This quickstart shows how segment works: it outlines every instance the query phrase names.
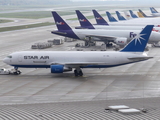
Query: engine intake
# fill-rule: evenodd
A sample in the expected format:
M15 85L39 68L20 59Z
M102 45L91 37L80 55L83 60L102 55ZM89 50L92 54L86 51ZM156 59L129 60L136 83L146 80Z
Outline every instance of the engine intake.
M127 43L127 38L117 38L115 41L116 44L122 46L126 45Z
M50 69L51 67L51 73L61 73L69 71L72 71L72 68L68 68L63 65L51 65Z

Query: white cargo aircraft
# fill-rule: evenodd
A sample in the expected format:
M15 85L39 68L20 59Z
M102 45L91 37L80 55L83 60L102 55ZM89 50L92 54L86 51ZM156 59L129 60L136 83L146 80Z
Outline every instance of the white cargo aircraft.
M153 28L153 25L148 25L127 45L120 51L26 51L16 52L11 54L7 57L4 60L5 63L15 67L15 68L18 72L18 67L31 68L49 68L51 69L51 73L62 73L68 71L72 71L73 67L75 69L74 72L75 76L83 76L83 72L82 72L81 68L102 68L113 67L132 63L147 60L153 57L148 57L147 54L143 53Z
M142 30L113 30L95 29L71 29L71 28L56 12L52 12L53 16L55 20L56 25L58 29L58 30L53 31L50 33L56 34L58 35L67 37L77 39L86 41L85 42L86 47L90 42L97 41L103 42L108 46L112 45L111 44L111 42L116 43L118 45L122 46L126 45L126 43L136 36ZM156 32L153 31L151 34L150 39L149 37L150 43L159 43L160 33Z

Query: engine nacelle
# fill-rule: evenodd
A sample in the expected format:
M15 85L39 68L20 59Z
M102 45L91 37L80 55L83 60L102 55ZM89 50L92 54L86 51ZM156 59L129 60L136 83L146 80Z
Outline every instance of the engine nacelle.
M116 44L122 46L126 45L127 43L127 38L117 38L115 41Z
M72 71L72 68L68 68L63 65L51 65L50 69L51 67L51 73L61 73L69 71Z

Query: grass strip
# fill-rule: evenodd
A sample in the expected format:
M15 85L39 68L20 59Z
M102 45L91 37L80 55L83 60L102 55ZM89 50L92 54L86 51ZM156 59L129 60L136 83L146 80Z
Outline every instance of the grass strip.
M12 22L14 21L10 20L0 19L0 23L3 23Z
M17 30L25 29L29 28L33 28L45 26L54 25L54 23L46 22L44 23L31 24L27 25L18 26L6 27L0 28L0 32L10 31Z
M8 13L0 13L0 17L7 18L18 18L33 19L38 19L43 18L52 17L51 11L31 11L27 12L22 12ZM63 15L70 15L75 14L74 10L73 12L67 11L58 11L58 14Z

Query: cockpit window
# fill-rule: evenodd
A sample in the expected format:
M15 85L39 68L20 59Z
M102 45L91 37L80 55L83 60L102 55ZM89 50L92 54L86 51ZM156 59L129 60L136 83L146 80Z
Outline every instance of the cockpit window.
M8 58L12 58L12 56L7 56Z

